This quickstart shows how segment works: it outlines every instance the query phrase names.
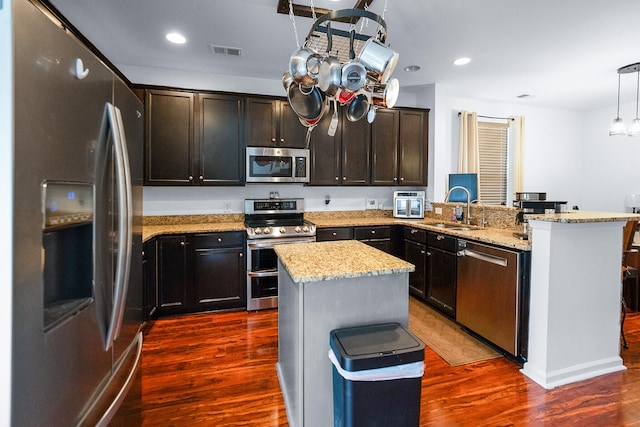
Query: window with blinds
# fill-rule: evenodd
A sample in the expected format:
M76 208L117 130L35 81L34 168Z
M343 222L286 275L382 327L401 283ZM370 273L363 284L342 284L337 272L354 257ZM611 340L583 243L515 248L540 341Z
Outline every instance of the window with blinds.
M509 148L508 140L509 138L509 127L507 123L488 122L478 121L479 174L478 175L480 199L482 203L494 205L506 205L507 201L508 182Z

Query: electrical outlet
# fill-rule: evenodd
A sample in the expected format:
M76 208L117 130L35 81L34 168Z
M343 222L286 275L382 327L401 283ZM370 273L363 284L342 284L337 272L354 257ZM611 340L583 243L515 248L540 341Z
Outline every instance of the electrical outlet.
M436 207L435 210L435 214L437 215L441 215L442 213L442 208L440 207Z
M378 203L377 199L366 199L366 209L378 209Z
M230 204L229 202L225 202L224 207L224 212L231 212Z

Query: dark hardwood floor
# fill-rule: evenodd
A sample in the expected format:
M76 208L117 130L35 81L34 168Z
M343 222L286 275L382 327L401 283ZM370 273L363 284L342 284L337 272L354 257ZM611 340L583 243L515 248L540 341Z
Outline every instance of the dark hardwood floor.
M277 350L277 311L270 310L256 313L238 312L198 314L155 320L147 326L142 360L143 426L287 426L286 413L276 374ZM421 426L640 426L640 313L629 313L624 328L630 348L621 352L627 370L552 389L546 390L520 373L519 366L504 358L494 359L452 368L428 347L425 353L425 373L422 381Z

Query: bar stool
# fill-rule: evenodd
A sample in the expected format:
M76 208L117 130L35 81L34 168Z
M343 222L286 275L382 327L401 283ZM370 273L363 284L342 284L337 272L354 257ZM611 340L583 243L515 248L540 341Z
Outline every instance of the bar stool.
M631 250L635 234L638 227L638 222L629 220L623 229L623 246L622 269L622 279L623 287L625 279L634 279L635 283L635 288L638 289L639 282L640 278L638 273L638 269L628 265L628 257L631 252ZM621 297L622 316L621 323L621 337L623 342L623 346L625 349L629 349L624 333L624 322L626 318L627 310L627 306L624 297L624 291Z

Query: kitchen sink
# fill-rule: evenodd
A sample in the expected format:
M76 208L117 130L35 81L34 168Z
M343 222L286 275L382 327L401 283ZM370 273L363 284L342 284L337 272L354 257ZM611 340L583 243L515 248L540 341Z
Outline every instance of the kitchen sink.
M453 223L437 223L432 225L436 226L435 227L458 231L469 231L478 230L481 228L480 227L472 225Z

